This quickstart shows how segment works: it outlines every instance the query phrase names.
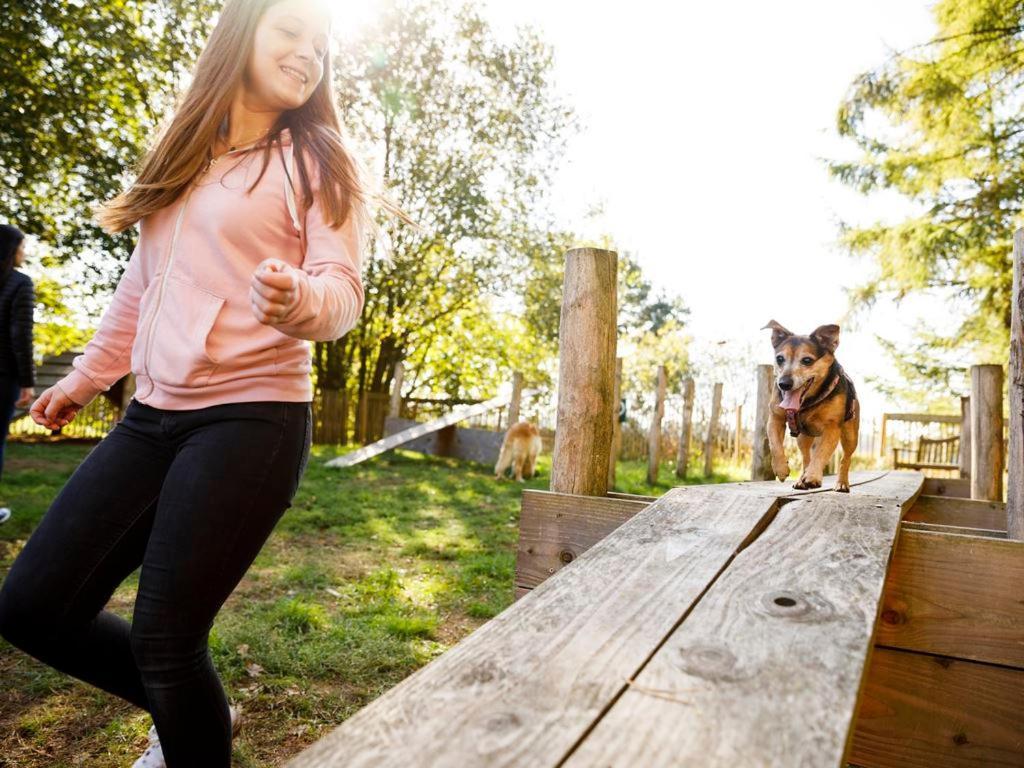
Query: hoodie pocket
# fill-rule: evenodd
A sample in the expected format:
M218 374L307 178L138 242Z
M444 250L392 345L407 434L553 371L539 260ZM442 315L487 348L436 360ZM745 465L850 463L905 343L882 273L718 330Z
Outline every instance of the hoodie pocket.
M148 373L155 381L174 386L201 386L206 384L219 361L210 355L207 340L226 299L188 281L169 275L166 282L163 298L157 311L151 345L147 351L149 359Z

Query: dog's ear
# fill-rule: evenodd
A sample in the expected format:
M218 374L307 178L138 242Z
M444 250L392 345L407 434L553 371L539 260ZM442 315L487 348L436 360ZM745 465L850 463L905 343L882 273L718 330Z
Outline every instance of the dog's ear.
M825 325L819 327L812 332L811 337L814 341L831 353L834 353L839 343L840 327L837 325Z
M762 329L772 329L772 337L771 341L773 348L776 348L785 340L793 335L793 333L774 320L770 320Z

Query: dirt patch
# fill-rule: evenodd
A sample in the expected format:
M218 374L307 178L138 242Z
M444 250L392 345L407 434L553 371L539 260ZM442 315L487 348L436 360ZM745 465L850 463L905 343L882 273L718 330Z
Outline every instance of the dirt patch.
M480 626L485 623L485 619L478 619L459 613L452 613L443 617L443 619L438 625L435 631L436 639L447 646L452 647Z

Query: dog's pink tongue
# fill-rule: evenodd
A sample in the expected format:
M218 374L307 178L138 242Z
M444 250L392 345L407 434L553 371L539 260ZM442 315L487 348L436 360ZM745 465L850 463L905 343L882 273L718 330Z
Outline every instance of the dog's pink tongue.
M783 397L780 403L780 407L784 410L799 410L802 398L802 390L791 389L783 393Z

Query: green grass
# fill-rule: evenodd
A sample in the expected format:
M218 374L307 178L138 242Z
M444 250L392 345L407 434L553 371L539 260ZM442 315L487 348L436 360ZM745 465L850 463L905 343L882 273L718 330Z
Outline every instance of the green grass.
M548 489L551 457L539 458L539 476L524 483L494 481L491 466L396 450L351 469L328 469L324 463L344 450L314 445L308 469L293 504L217 618L210 639L211 654L230 698L244 706L247 724L235 745L235 766L276 766L512 603L515 549L522 488ZM0 688L13 693L0 699L0 754L25 767L87 764L101 768L128 765L145 745L148 716L125 703L52 670L0 641ZM90 445L9 444L0 501L13 508L13 520L0 527L0 575L5 574L24 542ZM669 463L662 466L655 486L646 483L646 462L620 462L615 491L656 496L679 484ZM135 573L117 589L108 608L129 618L138 580ZM745 467L724 467L707 481L694 470L686 483L744 480Z

